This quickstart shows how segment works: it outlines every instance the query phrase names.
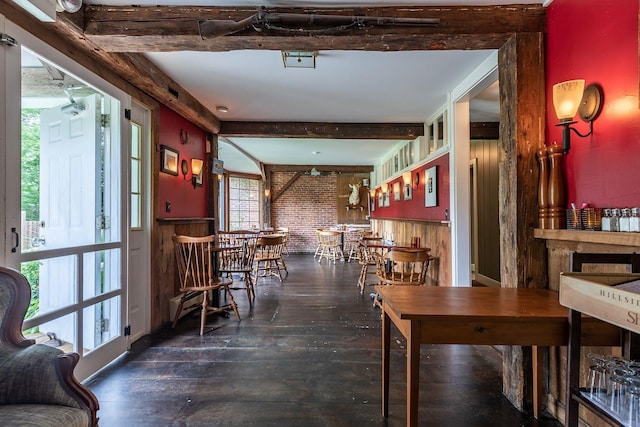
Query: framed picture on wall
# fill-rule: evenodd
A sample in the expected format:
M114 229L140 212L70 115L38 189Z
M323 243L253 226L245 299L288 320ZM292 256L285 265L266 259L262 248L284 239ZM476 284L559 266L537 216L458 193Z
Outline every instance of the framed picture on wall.
M179 151L171 147L162 144L161 149L161 172L173 175L178 177L179 171L178 173L179 155Z
M204 168L201 168L200 172L196 177L195 185L201 187L203 186L203 174Z
M371 197L370 195L369 199L370 211L371 212L375 211L376 199L375 197Z
M425 177L424 181L425 189L425 207L433 207L437 206L437 165L425 170Z
M383 207L384 205L384 194L381 190L378 194L378 205L379 207Z
M393 186L394 201L399 201L401 198L400 182L395 182Z
M387 191L387 193L383 193L383 196L384 202L383 206L388 207L390 204L390 195Z

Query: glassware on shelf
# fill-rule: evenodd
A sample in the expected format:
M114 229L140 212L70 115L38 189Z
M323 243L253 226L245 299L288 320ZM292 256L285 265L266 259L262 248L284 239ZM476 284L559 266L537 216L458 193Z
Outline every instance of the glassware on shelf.
M605 401L607 394L607 372L606 367L607 359L605 355L590 353L586 356L590 359L592 364L589 367L586 388L587 393L591 399L599 401Z

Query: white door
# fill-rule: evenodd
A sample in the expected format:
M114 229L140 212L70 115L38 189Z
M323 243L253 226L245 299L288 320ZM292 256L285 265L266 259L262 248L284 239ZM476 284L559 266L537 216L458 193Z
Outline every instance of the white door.
M17 123L17 129L7 128L6 133L13 142L5 144L6 157L0 160L7 173L4 182L7 200L4 212L5 248L3 255L5 263L21 270L32 286L32 301L24 324L25 334L41 342L81 354L75 373L77 378L83 380L127 350L124 330L127 299L126 287L127 271L126 254L127 240L126 193L122 190L126 182L127 170L121 147L123 141L128 141L129 129L121 118L130 101L127 95L93 75L66 57L9 22L5 22L5 32L21 42L18 48L5 48L5 60L0 66L7 71L2 77L6 87L17 88L17 95L6 92L0 102L6 106L6 117L13 117L11 123ZM20 239L13 238L12 229L17 229ZM6 51L11 51L11 62L6 57Z
M147 158L150 151L150 111L138 104L132 103L130 127L131 125L129 176L129 211L130 215L129 228L129 242L128 261L129 265L128 310L129 345L150 332L150 257L149 253L150 241L150 163Z

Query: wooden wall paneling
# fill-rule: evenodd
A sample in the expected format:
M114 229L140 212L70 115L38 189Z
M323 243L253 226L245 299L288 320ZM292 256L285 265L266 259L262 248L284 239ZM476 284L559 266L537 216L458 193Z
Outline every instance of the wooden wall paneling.
M533 230L537 223L537 190L538 172L536 152L543 143L544 133L545 101L544 33L523 33L512 36L499 50L499 70L501 113L499 154L500 158L499 214L501 229L500 237L501 277L503 287L547 287L545 245L533 238ZM532 377L530 348L506 346L503 353L503 393L519 410L532 410L533 397L528 386Z
M349 196L352 190L348 185L362 184L363 179L369 178L369 174L363 173L355 173L351 174L342 174L337 176L337 182L336 201L337 211L336 215L338 224L366 224L369 222L366 218L368 214L368 187L360 186L359 191L360 200L359 205L363 209L351 209L349 202ZM350 209L346 210L349 205Z
M410 245L412 236L421 238L421 246L431 248L430 254L435 257L429 267L428 274L428 285L437 286L452 286L452 280L451 267L452 263L451 256L451 230L449 225L437 222L381 219L371 219L373 233L386 238L393 236L398 245Z

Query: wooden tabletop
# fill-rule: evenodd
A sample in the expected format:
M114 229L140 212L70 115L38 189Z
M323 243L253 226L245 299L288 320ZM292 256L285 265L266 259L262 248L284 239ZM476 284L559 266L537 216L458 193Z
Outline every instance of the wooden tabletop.
M430 317L451 316L472 318L477 317L497 317L530 318L550 317L567 319L568 313L567 309L559 304L559 293L545 289L474 287L401 287L379 286L378 290L388 307L399 314L401 319L415 319L419 320Z

